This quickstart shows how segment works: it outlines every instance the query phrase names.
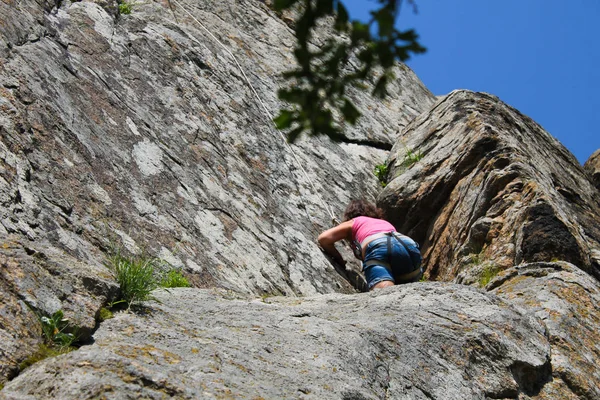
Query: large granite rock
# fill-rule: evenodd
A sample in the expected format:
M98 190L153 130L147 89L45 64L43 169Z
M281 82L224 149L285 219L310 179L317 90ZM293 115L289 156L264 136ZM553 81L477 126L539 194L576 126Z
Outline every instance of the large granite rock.
M539 317L547 327L552 356L552 368L553 382L544 386L540 394L541 398L556 399L576 398L583 399L596 399L600 398L600 329L600 287L597 280L569 263L540 263L526 264L507 270L490 282L487 288L508 302Z
M178 6L173 13L163 2L135 3L131 15L114 16L108 3L85 2L63 3L58 8L25 1L18 6L3 2L1 16L8 29L3 37L6 55L1 64L2 138L0 145L1 232L20 234L34 240L45 239L91 265L102 261L97 251L108 246L110 237L135 252L142 248L202 277L207 286L219 286L250 293L311 294L353 289L324 259L314 242L317 233L331 224L330 207L336 217L351 198L376 195L378 184L371 169L386 156L384 151L370 146L335 144L324 138L305 141L289 148L275 130L229 53L233 52L269 112L274 113L280 105L276 98L279 74L292 63L293 32L260 1L228 1L182 2L198 19L194 20ZM398 95L384 102L374 102L366 93L355 93L358 105L365 105L365 119L349 135L360 141L393 143L395 131L433 103L434 98L408 68L398 68L399 81L390 89ZM225 50L211 37L211 33L223 42Z
M591 183L590 160L584 170L572 155L534 122L492 96L461 91L436 100L407 67L398 66L391 98L380 103L359 92L351 94L366 113L359 126L348 130L348 143L333 143L324 138L311 138L289 148L268 121L280 105L275 96L280 73L292 63L293 38L286 21L274 15L263 2L250 0L200 1L134 3L131 15L120 15L115 1L60 2L25 0L0 2L0 351L0 385L21 372L0 391L0 398L262 398L340 398L346 400L380 398L578 398L593 399L600 396L599 355L600 194ZM321 254L314 240L352 197L376 198L381 187L371 171L387 157L391 145L389 184L377 198L399 229L421 242L429 277L485 287L490 292L450 283L418 283L366 294L350 294L362 286L355 263L348 271L336 271ZM134 253L147 252L183 270L197 288L156 292L160 301L99 324L96 317L100 308L115 297L118 290L104 262L107 249L116 244ZM79 350L18 370L19 363L38 348L42 340L39 316L60 310L91 339ZM268 112L257 101L249 79Z
M0 394L2 398L41 398L49 393L60 399L125 398L169 398L362 399L440 399L513 398L536 395L552 377L550 345L544 325L527 313L514 308L499 298L466 286L436 283L418 283L357 295L332 294L299 299L287 298L242 299L214 290L182 289L156 293L161 303L149 305L140 315L123 313L104 323L94 335L94 344L71 353L38 363L7 384Z
M146 252L184 270L196 287L222 287L242 293L300 295L334 292L353 292L362 285L355 270L336 271L320 252L315 240L320 231L331 226L331 215L339 215L348 201L355 197L375 198L379 186L372 167L384 160L395 139L396 130L432 104L435 98L407 67L398 68L391 99L379 102L358 91L353 96L366 113L359 126L347 133L354 143L333 143L320 137L288 147L248 84L245 74L269 113L275 114L281 103L275 98L281 72L291 65L294 40L291 29L260 1L181 1L175 4L159 1L134 3L131 15L119 15L116 1L48 2L25 0L0 2L0 237L13 236L16 248L2 251L3 307L19 317L1 329L13 339L4 341L1 380L13 375L17 364L36 342L33 338L39 330L34 317L63 308L66 316L90 332L99 309L115 292L104 280L111 277L103 264L107 249L116 244L133 253ZM87 287L82 276L107 289L101 293ZM46 258L63 260L57 263L37 262ZM243 73L230 54L235 54Z
M586 171L589 175L595 187L600 191L600 149L592 154L589 159L585 162L584 167Z
M415 119L404 129L389 158L391 180L379 197L378 202L387 212L389 218L399 229L421 243L429 277L450 281L458 276L461 283L476 283L486 269L504 269L526 262L565 260L600 279L600 194L593 186L585 172L571 153L533 121L491 95L466 91L455 91L439 101L433 108ZM422 155L420 160L410 163L410 153Z

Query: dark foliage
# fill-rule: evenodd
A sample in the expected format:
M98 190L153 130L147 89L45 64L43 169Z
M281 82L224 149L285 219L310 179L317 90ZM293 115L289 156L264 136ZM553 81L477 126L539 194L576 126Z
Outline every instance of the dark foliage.
M346 8L340 0L274 0L274 10L281 11L295 7L299 7L299 16L295 23L295 33L297 40L295 54L297 67L284 73L289 85L279 91L279 98L290 104L289 108L282 110L274 120L278 129L287 130L288 141L293 142L304 132L313 135L325 134L335 141L340 141L344 123L355 124L361 113L346 95L350 86L365 89L367 82L373 81L372 95L382 99L386 95L386 84L394 78L391 70L397 60L406 62L412 54L422 53L427 50L418 43L418 35L411 29L399 32L394 26L402 0L376 0L380 7L370 12L371 20L365 23L350 19ZM331 16L334 29L340 36L328 38L319 49L309 47L311 36L319 21ZM413 0L407 1L414 7Z

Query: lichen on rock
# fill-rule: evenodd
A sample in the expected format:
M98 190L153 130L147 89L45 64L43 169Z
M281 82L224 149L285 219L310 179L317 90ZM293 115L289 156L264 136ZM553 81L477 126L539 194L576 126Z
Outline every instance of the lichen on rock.
M0 386L0 398L96 398L100 397L175 398L233 397L378 399L383 398L597 398L600 379L595 367L598 363L600 248L600 203L593 156L583 169L571 154L536 123L491 95L460 90L438 98L430 93L409 68L399 64L388 100L376 101L358 89L349 94L364 113L358 125L346 131L348 142L334 143L325 138L303 138L290 148L274 128L248 81L271 113L282 106L276 96L282 73L293 61L293 30L261 0L219 0L134 3L130 15L119 14L116 1L48 2L0 2L0 240ZM422 282L359 294L364 285L359 262L350 262L346 271L331 265L314 240L353 198L376 200L399 230L420 242L428 278L446 282ZM100 311L118 298L119 290L105 259L115 246L128 253L156 256L184 273L194 288L153 292L158 300L105 320ZM19 364L35 352L42 340L39 317L60 311L80 329L86 343L75 352L43 360L20 372ZM389 164L388 183L384 190L372 171L377 164ZM329 33L314 37L318 46Z

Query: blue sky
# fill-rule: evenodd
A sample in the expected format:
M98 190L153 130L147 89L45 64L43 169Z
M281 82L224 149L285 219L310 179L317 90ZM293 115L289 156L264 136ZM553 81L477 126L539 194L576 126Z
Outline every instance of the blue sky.
M455 89L466 89L491 93L533 119L565 145L582 164L600 146L600 0L416 0L418 14L414 14L405 0L397 25L401 29L414 28L419 35L421 44L428 48L428 53L416 56L407 63L435 95L445 94ZM369 11L377 5L373 0L341 0L349 9L351 18L366 19Z

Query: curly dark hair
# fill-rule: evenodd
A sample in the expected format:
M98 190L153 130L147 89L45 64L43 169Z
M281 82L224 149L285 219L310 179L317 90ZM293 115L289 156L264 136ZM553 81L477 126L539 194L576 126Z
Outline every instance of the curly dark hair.
M343 221L348 221L359 216L363 216L375 218L384 219L384 212L373 204L368 202L364 200L352 200L348 205L344 213L343 217Z

